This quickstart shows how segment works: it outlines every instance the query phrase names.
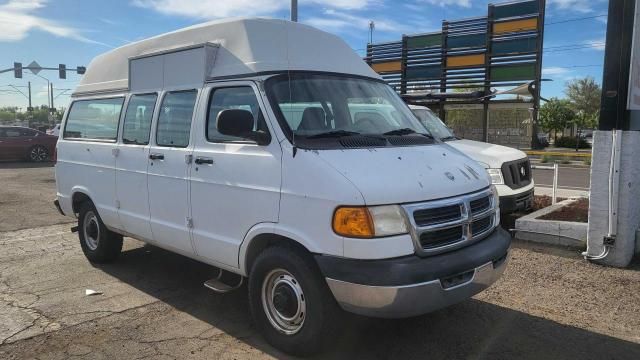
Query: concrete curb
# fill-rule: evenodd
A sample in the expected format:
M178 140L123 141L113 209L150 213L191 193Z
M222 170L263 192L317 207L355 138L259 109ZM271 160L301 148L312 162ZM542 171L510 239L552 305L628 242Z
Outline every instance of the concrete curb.
M576 201L575 199L569 199L527 215L516 220L515 226L517 231L515 235L516 239L525 241L584 249L585 249L588 230L588 223L583 223L537 219L540 217L555 211Z

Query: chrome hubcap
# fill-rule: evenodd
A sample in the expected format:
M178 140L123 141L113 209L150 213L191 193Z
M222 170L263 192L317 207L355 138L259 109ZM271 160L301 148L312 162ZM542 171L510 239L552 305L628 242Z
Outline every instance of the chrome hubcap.
M293 335L300 331L304 323L306 315L306 303L304 294L298 281L288 271L281 269L277 269L270 272L266 277L262 287L262 295L261 293L263 307L269 321L276 330L287 335Z
M36 147L31 150L30 155L31 159L34 161L43 161L47 159L48 155L45 149L41 147Z
M99 242L100 233L100 229L97 217L94 212L89 211L84 218L83 229L84 239L85 243L89 249L93 251L97 249Z

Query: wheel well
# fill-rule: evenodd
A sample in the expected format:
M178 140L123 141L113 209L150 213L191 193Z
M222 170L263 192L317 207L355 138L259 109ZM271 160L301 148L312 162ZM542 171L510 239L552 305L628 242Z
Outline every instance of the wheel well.
M75 214L79 213L82 204L86 202L92 202L89 196L81 192L77 192L73 194L72 199L72 207L73 211Z
M253 238L245 255L245 269L248 276L255 260L261 252L270 247L275 246L283 246L307 254L311 254L309 250L298 242L289 238L280 235L272 234L261 234Z

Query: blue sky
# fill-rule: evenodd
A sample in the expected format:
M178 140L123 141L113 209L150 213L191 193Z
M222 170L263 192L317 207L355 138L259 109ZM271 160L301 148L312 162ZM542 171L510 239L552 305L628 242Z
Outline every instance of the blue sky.
M127 43L208 20L227 17L260 16L288 19L290 0L16 0L0 0L0 69L12 67L15 60L25 65L34 60L44 66L56 67L61 62L71 67L88 64L94 56ZM362 55L368 39L368 21L375 21L374 42L399 39L400 35L440 30L442 20L486 15L488 3L502 1L470 0L299 0L299 20L340 36ZM562 96L565 82L576 77L591 76L601 83L606 21L607 0L547 0L547 12L543 77L555 80L544 84L542 90L545 97ZM47 104L46 81L25 72L23 79L13 79L13 73L0 74L0 106L14 105L25 109L27 102L23 96L12 92L7 85L26 86L28 80L32 82L34 105ZM78 75L69 72L66 80L59 80L56 71L39 73L54 82L56 106L68 103L69 98L62 89L73 89L79 79ZM571 19L592 17L577 22Z

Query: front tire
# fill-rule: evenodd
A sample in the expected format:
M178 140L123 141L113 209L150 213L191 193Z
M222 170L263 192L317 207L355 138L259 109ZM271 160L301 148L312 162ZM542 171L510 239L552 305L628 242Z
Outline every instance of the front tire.
M44 162L49 160L50 156L48 149L46 147L39 145L38 145L31 147L29 150L28 157L30 161L35 162Z
M252 317L257 327L269 343L280 350L293 355L308 355L319 351L327 338L335 329L339 311L337 304L315 264L314 260L309 254L282 246L276 246L267 249L258 256L251 270L249 280L249 298Z
M87 259L93 263L108 263L113 261L117 258L121 251L123 242L122 236L108 230L100 218L96 209L91 203L85 202L81 207L78 219L78 230L81 248Z

